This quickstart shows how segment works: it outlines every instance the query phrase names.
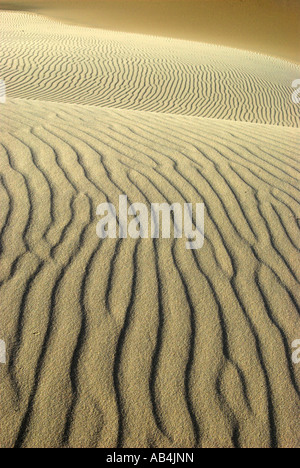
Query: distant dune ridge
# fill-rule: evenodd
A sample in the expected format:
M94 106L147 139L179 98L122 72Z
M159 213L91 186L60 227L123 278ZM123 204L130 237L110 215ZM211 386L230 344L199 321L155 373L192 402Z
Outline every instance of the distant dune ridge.
M5 340L7 365L0 365L0 447L299 447L299 400L300 366L292 362L292 342L300 337L299 302L299 107L292 102L292 81L300 76L300 68L288 62L257 54L203 44L118 33L65 25L31 14L1 13L1 76L7 88L7 104L1 104L0 161L0 339ZM129 202L205 203L205 245L200 251L186 251L184 239L108 239L100 241L96 234L96 206L107 201L118 205L119 194L127 194Z
M299 125L299 109L292 101L292 82L299 77L299 67L281 60L257 54L209 45L126 34L71 26L51 21L37 15L2 13L2 50L1 72L10 96L16 97L119 108L253 122L294 126ZM32 26L28 29L28 18Z
M66 23L93 27L110 30L159 36L198 41L258 52L290 60L296 63L300 64L300 0L16 0L10 1L0 0L0 9L27 11L40 14Z

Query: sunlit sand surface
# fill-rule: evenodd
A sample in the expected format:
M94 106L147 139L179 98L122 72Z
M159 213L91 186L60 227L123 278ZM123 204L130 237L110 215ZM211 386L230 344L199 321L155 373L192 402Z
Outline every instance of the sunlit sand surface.
M299 447L299 365L292 363L292 342L300 337L299 304L299 108L292 100L292 81L300 76L299 66L273 57L202 43L173 40L66 25L30 13L1 13L1 78L6 82L7 102L1 105L0 160L0 338L6 341L8 361L0 367L0 447ZM96 235L96 206L109 200L117 206L119 194L127 194L129 202L205 203L205 243L201 250L187 251L184 239L108 239L101 241Z
M95 27L110 30L176 38L215 44L259 52L300 63L300 0L16 0L10 1L0 0L0 9L22 10L43 15L72 24Z

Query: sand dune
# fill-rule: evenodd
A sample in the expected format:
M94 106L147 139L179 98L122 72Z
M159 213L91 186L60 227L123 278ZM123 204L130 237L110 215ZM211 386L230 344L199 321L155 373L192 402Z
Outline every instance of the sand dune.
M1 13L2 20L1 49L1 73L11 97L16 97L127 109L236 120L277 125L299 126L299 109L291 100L292 82L299 77L299 67L288 62L257 54L222 47L183 41L169 40L131 34L115 33L99 30L69 26L46 19L37 15Z
M278 59L212 46L65 26L33 15L3 13L1 76L7 82L8 102L1 106L0 159L0 332L7 345L8 364L0 367L1 420L0 447L296 447L299 443L299 366L292 362L291 343L300 336L299 305L299 150L298 107L291 102L291 81L299 75L299 68ZM119 194L127 194L130 202L206 203L205 245L200 251L186 251L184 239L170 240L97 239L96 232L96 207L107 200L117 205Z
M20 10L40 14L66 23L94 27L109 30L176 38L180 39L198 41L254 51L290 60L299 64L300 58L300 32L299 28L300 16L300 4L298 0L83 0L0 0L0 10Z

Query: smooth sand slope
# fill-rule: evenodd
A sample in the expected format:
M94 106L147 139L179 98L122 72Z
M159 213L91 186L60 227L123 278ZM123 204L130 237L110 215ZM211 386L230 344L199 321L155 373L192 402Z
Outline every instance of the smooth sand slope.
M300 0L12 0L0 0L0 9L9 10L19 10L37 13L72 24L95 27L103 29L168 37L205 42L264 53L300 63Z
M7 83L8 103L1 104L0 163L0 336L7 344L8 365L0 365L0 447L299 447L299 365L292 363L292 342L300 337L299 302L299 152L298 107L291 102L291 81L299 75L299 69L289 63L263 56L216 47L66 26L31 15L3 13L1 18L1 77ZM127 194L130 202L206 203L205 244L200 251L186 251L185 240L97 239L96 206L108 200L117 206L119 194Z

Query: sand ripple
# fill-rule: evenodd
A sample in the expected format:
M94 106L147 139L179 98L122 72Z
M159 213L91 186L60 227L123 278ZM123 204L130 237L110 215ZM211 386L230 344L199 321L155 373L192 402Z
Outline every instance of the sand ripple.
M1 69L8 86L9 102L1 107L0 161L0 312L1 336L7 343L8 366L0 366L1 420L0 447L295 447L299 442L299 368L291 360L291 343L299 337L299 132L296 111L289 98L290 89L284 81L285 72L294 73L293 65L249 53L247 64L239 61L244 53L226 51L221 48L193 45L167 41L162 51L160 39L148 38L142 45L132 36L59 26L44 30L51 22L30 15L0 14L4 18ZM96 232L96 206L107 200L117 205L119 194L127 194L130 202L206 203L205 247L198 251L186 251L184 240L97 239ZM276 125L248 124L244 120ZM264 70L255 69L258 63L264 64ZM23 22L16 33L18 19Z
M281 60L257 54L223 47L176 40L161 39L133 34L115 33L93 29L69 26L35 15L6 13L1 12L1 78L5 80L10 96L23 98L157 112L260 123L299 126L299 110L292 100L292 82L299 77L299 67Z

